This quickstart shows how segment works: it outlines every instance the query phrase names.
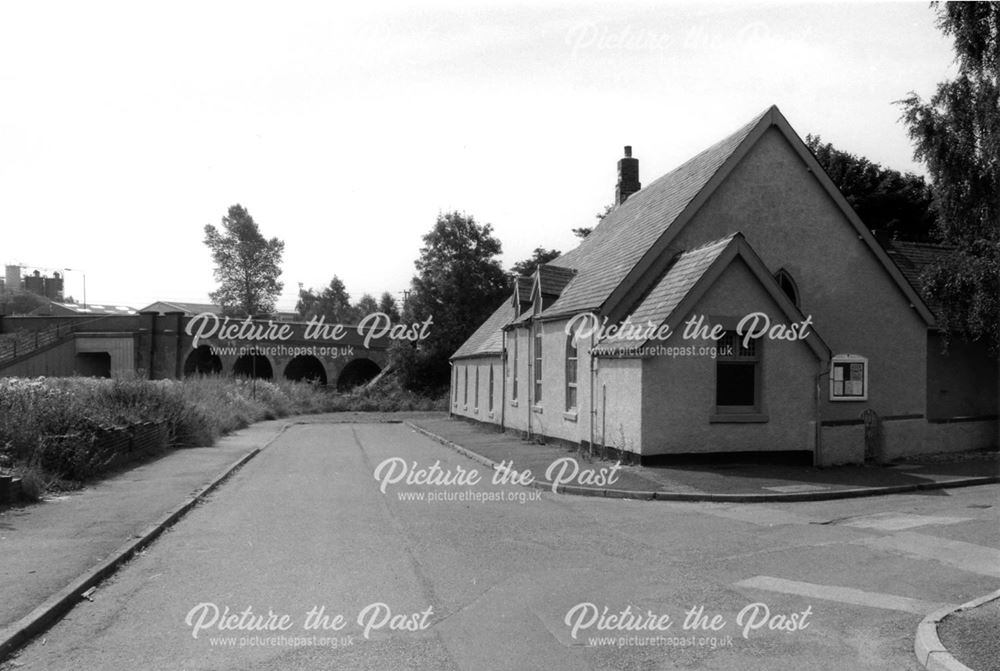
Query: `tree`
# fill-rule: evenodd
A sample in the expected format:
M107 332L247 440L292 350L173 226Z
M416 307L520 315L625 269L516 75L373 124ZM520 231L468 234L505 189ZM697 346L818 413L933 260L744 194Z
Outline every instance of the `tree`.
M354 312L357 319L361 319L367 315L379 312L379 306L377 301L369 294L365 293L362 296L354 307Z
M560 251L553 249L547 250L538 246L533 252L532 256L527 259L515 263L511 268L511 272L520 276L532 275L537 267L554 259L561 255Z
M400 319L400 314L397 303L392 294L387 291L382 293L379 301L378 310L388 315L394 323Z
M958 334L969 340L985 340L995 357L1000 350L1000 158L1000 3L934 3L941 32L953 38L959 69L957 79L940 83L928 103L914 93L900 102L909 134L915 146L915 157L927 165L939 214L936 232L940 241L954 246L956 251L927 269L922 278L923 295L940 305L938 323L947 342Z
M423 237L424 244L415 263L417 275L412 278L410 296L404 307L403 320L407 322L421 321L432 318L428 337L414 347L406 346L394 348L393 364L400 372L403 385L414 390L435 393L447 387L450 380L449 358L458 348L498 306L509 290L507 278L497 258L501 252L501 243L493 236L491 224L479 225L472 216L457 212L440 214L433 229Z
M355 311L351 304L349 295L346 291L344 283L335 275L331 280L328 286L321 291L313 289L306 290L300 289L296 310L301 318L307 320L323 316L328 323L353 323L356 319Z
M205 226L205 243L210 249L215 266L214 276L219 285L218 289L210 294L211 300L221 305L225 313L240 316L251 316L273 312L276 299L284 285L278 280L285 243L277 238L265 239L250 214L241 205L237 204L230 207L227 214L222 220L222 233L210 224Z
M842 194L868 228L885 233L887 237L915 241L928 241L936 219L931 190L923 177L886 168L863 157L839 150L829 143L823 143L820 136L806 135L806 144Z

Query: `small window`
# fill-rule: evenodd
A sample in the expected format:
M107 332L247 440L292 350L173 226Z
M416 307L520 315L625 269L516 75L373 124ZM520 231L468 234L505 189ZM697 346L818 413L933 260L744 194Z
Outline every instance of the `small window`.
M868 360L864 357L853 355L837 355L831 360L830 379L830 401L865 401L868 397Z
M459 386L458 373L458 367L455 365L453 379L454 377L453 386L453 401L457 406Z
M474 408L478 413L479 403L479 375L480 367L476 365L475 374L474 403Z
M782 269L776 273L775 278L782 291L786 294L796 307L800 307L799 298L799 293L796 285L790 274L786 270Z
M488 383L489 387L488 396L488 410L491 414L494 409L494 368L492 363L489 370L489 378Z
M760 341L752 338L745 347L741 338L735 331L726 331L724 335L718 342L718 354L716 362L716 404L718 412L756 412L759 407L760 358L759 353Z
M466 408L468 404L468 366L463 366L464 374L464 383L463 400L463 404Z
M534 404L540 404L542 400L542 333L541 326L539 325L535 328L534 343Z
M577 406L577 383L578 351L574 334L569 334L566 339L565 354L566 408L567 411L575 410Z

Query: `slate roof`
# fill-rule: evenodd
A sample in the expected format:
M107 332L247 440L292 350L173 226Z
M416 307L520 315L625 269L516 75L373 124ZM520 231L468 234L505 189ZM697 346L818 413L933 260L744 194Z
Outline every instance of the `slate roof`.
M770 112L770 107L734 133L629 197L627 201L611 211L583 241L578 247L549 262L549 266L559 266L576 269L578 273L566 287L559 298L545 312L550 315L598 309L653 244L678 217L761 120Z
M920 277L926 268L954 252L955 247L939 244L891 240L886 247L887 253L916 292L922 295ZM928 306L932 312L937 313L940 305L930 300Z
M538 266L538 271L541 293L545 295L555 296L559 296L575 274L575 270L569 268L545 264Z
M521 276L516 278L516 285L517 299L518 303L531 303L531 293L533 285L533 278L529 276Z
M733 234L723 238L681 253L660 279L629 315L630 322L637 327L643 327L649 324L659 327L671 314L678 305L733 240L737 236ZM610 341L604 341L595 347L596 352L606 354L627 348L640 346L646 342L646 338L617 338Z
M141 309L140 311L156 311L163 314L169 311L174 311L183 312L187 315L191 316L202 313L222 314L222 307L216 304L166 301L157 301Z
M516 312L509 299L506 299L461 346L450 358L454 359L490 355L498 355L502 353L503 338L502 328L516 316Z

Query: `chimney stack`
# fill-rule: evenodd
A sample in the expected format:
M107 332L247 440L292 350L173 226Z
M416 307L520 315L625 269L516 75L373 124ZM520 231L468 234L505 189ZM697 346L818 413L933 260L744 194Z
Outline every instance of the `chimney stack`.
M624 157L618 161L618 179L615 196L615 205L617 206L623 203L634 193L640 190L638 159L632 157L632 146L624 146Z

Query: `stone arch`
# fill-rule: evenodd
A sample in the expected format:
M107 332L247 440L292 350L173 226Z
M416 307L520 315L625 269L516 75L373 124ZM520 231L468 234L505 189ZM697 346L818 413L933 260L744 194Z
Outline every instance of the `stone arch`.
M221 359L211 351L210 345L201 345L191 350L185 360L183 371L184 378L195 375L216 375L221 373L223 369L223 365Z
M237 359L233 366L233 376L242 377L264 379L269 379L273 378L273 369L269 360L265 355L259 354L245 354Z
M347 391L357 386L367 383L381 372L381 368L372 360L365 358L351 360L340 372L337 382L337 387L338 391Z
M284 378L294 381L304 381L317 383L323 385L327 385L327 375L324 367L321 361L314 356L310 355L299 355L290 360L284 370Z

